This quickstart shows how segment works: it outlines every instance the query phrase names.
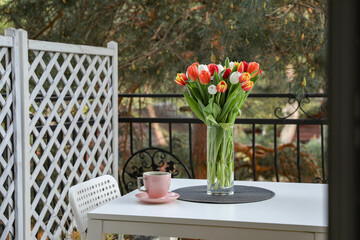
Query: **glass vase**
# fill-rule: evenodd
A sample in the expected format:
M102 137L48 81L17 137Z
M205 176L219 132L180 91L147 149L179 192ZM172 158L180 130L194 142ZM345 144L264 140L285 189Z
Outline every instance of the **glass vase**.
M233 130L233 126L226 130L221 127L212 126L208 126L207 129L207 194L212 195L230 195L234 194L234 151Z

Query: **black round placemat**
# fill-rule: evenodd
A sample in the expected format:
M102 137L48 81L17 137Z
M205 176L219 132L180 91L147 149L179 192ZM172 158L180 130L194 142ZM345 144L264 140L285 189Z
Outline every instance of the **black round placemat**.
M177 199L180 200L194 202L208 203L225 204L248 203L262 201L270 199L275 196L275 192L262 188L250 186L234 185L234 195L207 195L207 185L200 185L200 186L196 186L180 188L172 191L179 194L181 196Z

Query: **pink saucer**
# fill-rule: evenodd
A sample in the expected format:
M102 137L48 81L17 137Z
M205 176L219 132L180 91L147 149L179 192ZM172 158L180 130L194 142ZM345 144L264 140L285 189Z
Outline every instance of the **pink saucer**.
M142 192L135 195L140 201L151 203L165 203L173 201L177 199L180 195L177 193L172 192L168 192L166 196L161 198L149 198L146 192Z

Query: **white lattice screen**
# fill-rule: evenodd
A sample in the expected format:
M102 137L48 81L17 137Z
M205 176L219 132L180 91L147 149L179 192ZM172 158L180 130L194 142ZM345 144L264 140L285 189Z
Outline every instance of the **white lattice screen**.
M26 30L7 29L5 33L7 37L0 36L0 236L0 240L22 239L65 239L75 226L68 202L68 190L73 185L103 174L111 174L117 179L118 174L117 115L117 44L111 41L106 48L28 40Z
M98 55L83 51L68 52L56 45L51 45L43 48L44 43L36 41L29 41L29 75L30 97L29 101L31 114L30 127L31 141L30 158L30 171L31 205L32 239L42 235L41 239L56 239L73 228L73 221L68 202L68 190L72 185L103 174L112 174L114 162L113 140L114 134L113 120L114 98L113 72L114 66L113 50Z
M15 195L14 172L14 144L13 140L14 136L13 107L13 90L10 52L12 43L11 38L4 37L0 36L0 113L0 240L13 239L15 231L14 229L15 221L15 212L14 199Z

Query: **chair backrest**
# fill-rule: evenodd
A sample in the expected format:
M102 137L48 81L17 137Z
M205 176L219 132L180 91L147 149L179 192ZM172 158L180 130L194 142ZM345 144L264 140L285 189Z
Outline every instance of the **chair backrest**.
M133 153L125 163L123 169L122 178L122 182L124 185L126 193L136 189L137 189L137 177L142 176L144 172L151 171L165 171L171 173L172 177L189 178L193 178L193 173L192 175L184 162L171 152L161 148L155 147L148 147L150 148L145 148ZM193 171L193 167L191 170Z
M110 175L105 175L84 182L71 187L69 190L69 200L72 211L75 217L76 224L81 235L84 236L86 230L88 226L87 213L93 209L98 207L116 198L120 197L120 192L117 181Z

